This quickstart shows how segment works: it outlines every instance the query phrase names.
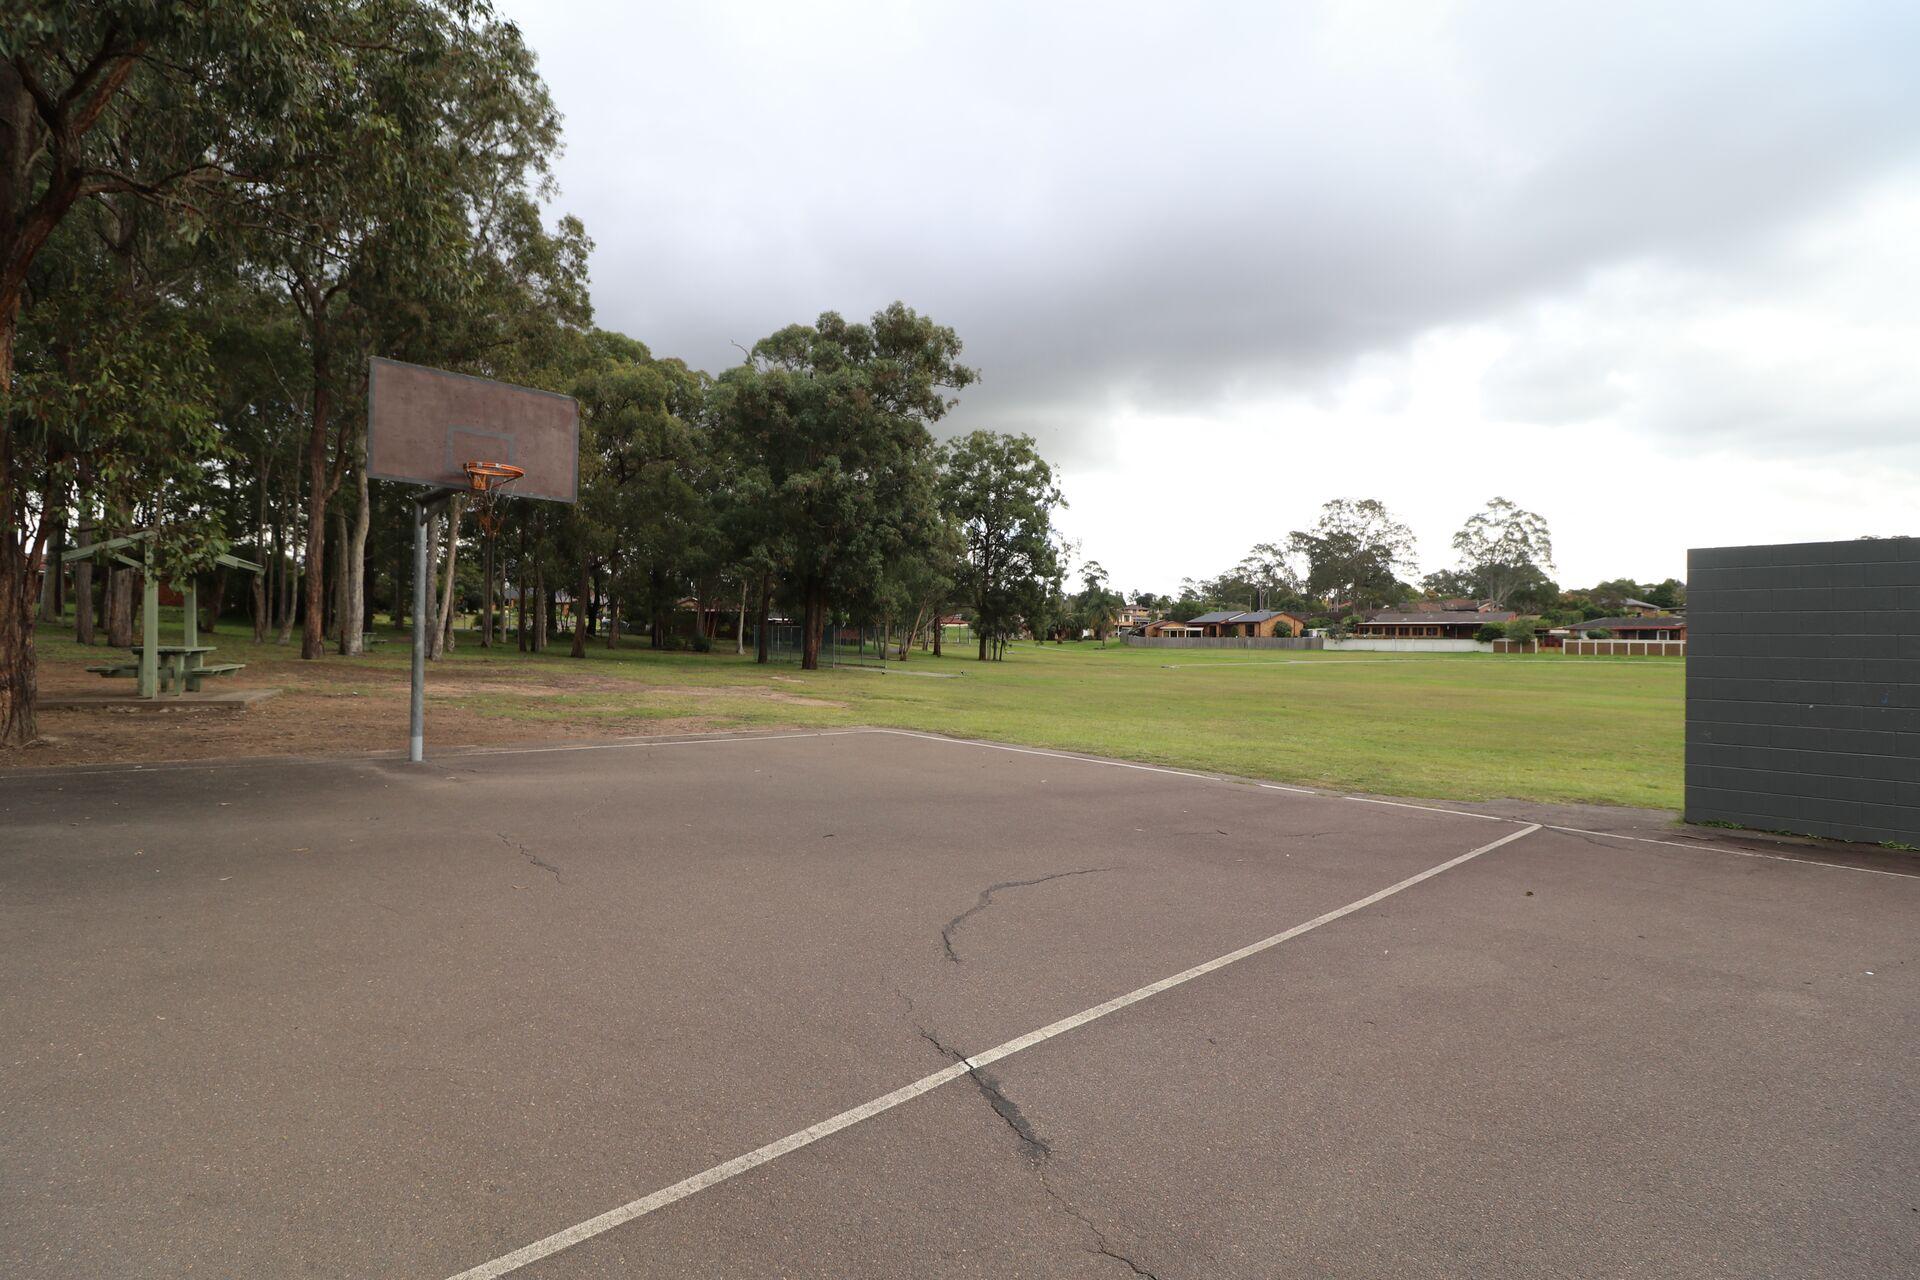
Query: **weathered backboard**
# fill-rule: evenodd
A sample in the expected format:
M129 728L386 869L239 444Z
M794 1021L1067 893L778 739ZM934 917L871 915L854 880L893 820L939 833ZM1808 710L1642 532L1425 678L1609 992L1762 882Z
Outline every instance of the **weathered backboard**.
M573 503L577 495L579 434L577 402L570 397L375 356L369 368L367 453L369 477L445 487L467 487L464 464L473 461L503 462L524 469L525 475L502 492L508 496Z

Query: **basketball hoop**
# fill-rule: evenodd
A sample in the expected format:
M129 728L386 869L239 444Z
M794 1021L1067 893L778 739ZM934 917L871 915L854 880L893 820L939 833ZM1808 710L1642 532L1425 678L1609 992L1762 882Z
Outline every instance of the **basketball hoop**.
M487 461L467 461L462 468L468 477L477 521L489 538L498 534L503 518L497 504L499 491L525 475L524 469L511 464Z

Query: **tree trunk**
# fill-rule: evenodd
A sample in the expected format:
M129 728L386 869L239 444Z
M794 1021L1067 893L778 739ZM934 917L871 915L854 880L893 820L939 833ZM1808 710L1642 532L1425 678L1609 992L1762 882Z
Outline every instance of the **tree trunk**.
M570 657L583 659L586 655L587 624L589 611L586 603L592 588L591 579L592 560L590 556L583 554L581 558L581 567L575 601L575 613L573 639Z
M745 627L746 612L748 601L748 584L743 576L740 585L740 596L736 627L736 655L744 655Z
M434 624L439 617L437 584L441 538L442 519L436 513L427 517L427 545L426 568L428 586L427 599L427 618L430 625L427 640L428 660L437 659L441 654L441 630Z
M608 615L608 622L605 632L605 642L608 649L617 649L620 637L621 623L619 595L610 592L607 599Z
M109 646L117 648L129 648L134 644L133 591L134 572L130 569L116 566L109 573L109 597L107 608Z
M534 587L533 652L545 652L551 621L551 603L545 584L543 563L536 563L534 570Z
M330 345L326 311L331 299L311 284L305 286L305 308L311 329L312 401L307 450L308 511L307 515L305 614L301 655L303 659L318 659L324 651L325 569L325 524L330 497L328 446L331 408Z
M60 584L64 572L60 558L65 548L65 531L63 525L55 525L48 540L37 603L38 607L37 622L57 624L60 620ZM44 514L52 508L51 492L42 507L43 519L51 518Z
M770 660L770 640L768 623L772 588L772 576L770 571L763 571L758 596L756 639L756 664L767 664Z
M93 582L93 563L90 557L76 562L74 566L75 640L80 644L91 645L95 642L95 614ZM94 527L91 520L90 502L83 504L78 529L79 545L89 545L94 539Z
M336 507L331 513L332 537L332 551L329 582L326 594L328 614L324 634L335 641L337 652L345 652L343 637L346 630L347 554L347 524L345 512Z
M446 566L436 606L435 623L429 656L439 660L452 646L451 627L456 591L456 575L459 538L459 523L463 505L463 495L455 494L448 501L445 519ZM429 572L434 564L433 549L430 543Z
M482 648L491 649L493 641L495 601L495 536L486 534L484 544L483 577L484 581L483 598L481 609L481 638L479 643Z
M19 490L12 457L12 427L0 425L0 514L6 522L0 533L0 745L24 746L36 738L37 665L34 644L34 612L38 595L33 553L27 542L24 519L26 500ZM0 391L10 386L13 309L10 305L0 320L5 326L3 365L0 369Z
M280 572L281 576L278 624L276 634L276 644L284 646L290 644L292 630L295 623L299 590L300 563L289 539L280 556Z
M230 571L224 564L215 570L211 592L207 600L205 625L200 629L207 634L217 633L217 625L223 609Z
M817 670L825 617L824 591L815 583L809 582L804 585L802 664L802 670Z
M250 603L252 619L253 640L256 645L264 642L267 624L266 573L251 574L250 595Z
M349 530L342 567L344 579L340 653L355 657L363 652L366 615L366 549L371 517L369 479L363 456L356 464L356 511Z
M517 582L516 626L519 652L526 653L528 648L527 617L527 603L528 581L526 547L526 529L523 521L518 528L518 552L515 562L515 575Z

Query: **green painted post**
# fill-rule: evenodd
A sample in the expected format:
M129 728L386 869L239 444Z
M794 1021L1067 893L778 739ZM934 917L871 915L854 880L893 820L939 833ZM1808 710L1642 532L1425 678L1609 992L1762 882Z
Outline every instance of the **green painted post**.
M185 608L184 625L184 644L189 647L198 646L197 590L197 580L190 578L183 591Z
M145 545L143 581L143 648L140 656L138 681L140 696L151 699L158 695L159 603L159 589L154 570L151 541Z

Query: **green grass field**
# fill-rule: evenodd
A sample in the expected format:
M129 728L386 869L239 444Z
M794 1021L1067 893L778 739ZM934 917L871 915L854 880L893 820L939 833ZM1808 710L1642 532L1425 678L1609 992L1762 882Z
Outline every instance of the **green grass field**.
M480 649L469 641L428 674L444 697L463 681L484 680L489 689L467 704L487 717L614 727L618 722L686 718L714 727L882 725L1080 751L1333 789L1455 799L1513 798L1676 808L1681 804L1683 661L1670 659L1571 659L1553 655L1526 656L1149 650L1091 644L1015 645L1003 663L978 663L965 648L939 660L917 652L897 670L956 678L843 669L804 673L791 663L760 667L727 651L706 655L590 645L586 661L569 659L564 641L538 657ZM371 689L405 681L407 650L400 634L373 656L303 665L285 647L252 645L229 629L218 634L222 660L249 662L264 684L325 678L330 690L358 669ZM101 657L51 632L42 640L43 663L66 670Z

